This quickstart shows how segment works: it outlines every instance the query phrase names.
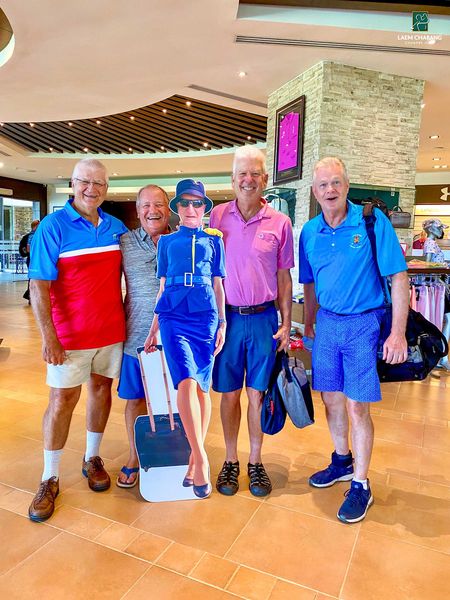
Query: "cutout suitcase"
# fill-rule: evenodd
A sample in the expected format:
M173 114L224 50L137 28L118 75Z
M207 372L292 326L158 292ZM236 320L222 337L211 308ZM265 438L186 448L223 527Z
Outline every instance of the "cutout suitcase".
M135 422L135 443L139 461L139 486L142 497L147 501L155 502L198 499L193 492L193 487L183 487L182 482L188 467L190 448L181 420L177 412L176 391L168 374L162 346L157 346L158 350L147 355L142 347L137 349L146 400L148 415L138 417Z

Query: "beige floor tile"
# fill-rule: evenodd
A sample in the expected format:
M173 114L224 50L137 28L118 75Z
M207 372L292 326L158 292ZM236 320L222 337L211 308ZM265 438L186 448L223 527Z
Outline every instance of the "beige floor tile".
M200 560L204 554L202 550L181 544L172 543L156 561L158 565L180 573L187 576L190 572Z
M446 452L442 452L435 450L431 450L425 449L422 453L420 475L422 480L450 486L450 453Z
M125 548L125 552L132 555L147 561L152 562L156 561L159 556L165 551L168 546L172 543L169 539L160 537L153 534L144 532L142 533Z
M450 501L450 486L442 485L435 483L420 480L419 485L419 492L425 495L432 497L441 498Z
M450 428L448 427L437 426L425 424L424 429L424 440L423 447L436 450L445 451L450 453Z
M275 578L266 574L243 567L240 567L235 574L227 586L227 590L238 595L250 600L266 600L270 595L276 582Z
M101 532L95 539L96 542L105 545L114 549L122 551L126 548L136 539L141 535L141 531L132 527L118 523L111 523L108 527Z
M0 507L11 511L24 516L28 517L28 509L31 502L33 498L33 494L18 490L6 488L10 490L9 493L0 496Z
M361 525L361 530L384 535L450 554L450 501L437 498L432 498L418 493L386 487L374 486L373 491L375 502L371 508L368 516Z
M231 600L236 597L226 592L156 566L153 566L137 584L124 596L123 600L148 600L152 594L152 590L156 590L157 595L153 596L159 600Z
M59 535L58 531L44 524L39 524L31 522L28 518L23 517L6 510L0 509L0 527L3 551L0 554L0 575L1 575L14 568L40 548L44 546L54 538ZM4 591L0 577L0 587L2 598L8 598Z
M339 522L333 523L327 520L264 504L227 554L226 558L284 579L333 595L337 595L343 580L353 544L358 531L358 526L345 526ZM322 568L325 563L327 568Z
M190 574L191 577L220 588L225 588L227 584L239 566L237 564L222 558L205 553Z
M299 466L294 464L283 472L277 471L272 478L274 490L267 500L267 504L288 508L300 512L328 519L334 522L336 521L336 513L340 505L344 500L343 495L349 487L349 482L343 482L335 485L329 488L320 489L311 487L308 482L309 478L314 470L307 466Z
M381 439L408 445L422 446L423 438L424 425L419 423L404 421L400 424L397 418L393 418L382 413L382 416L373 416L373 419L375 431L375 440Z
M448 575L450 567L450 559L448 555L384 536L371 533L361 530L352 559L350 569L342 593L342 598L349 600L384 600L392 598L396 600L436 600L450 597L450 579Z
M56 508L55 512L48 523L53 526L75 534L87 539L93 540L102 532L109 527L112 522L99 516L65 505Z
M137 487L130 490L118 488L113 482L109 490L101 492L94 492L88 488L85 478L79 483L63 491L59 499L61 503L95 514L114 521L128 525L132 524L139 516L149 510L149 504L142 499L140 495Z
M414 446L409 446L385 440L377 439L374 445L372 457L370 465L372 470L378 472L391 474L392 473L409 476L418 476L420 470L421 448ZM397 425L401 428L404 423L400 420Z
M449 390L445 388L427 386L417 387L412 383L406 388L408 384L402 383L402 391L399 394L396 404L396 409L400 412L411 413L433 418L450 420L450 404L448 400ZM406 386L404 391L403 386Z
M4 598L23 600L44 597L63 598L77 600L84 598L106 599L110 600L122 598L125 593L148 569L149 565L139 560L67 533L62 533L6 575L0 578L0 588Z
M281 580L277 580L275 585L270 596L270 600L317 600L316 592Z
M169 502L165 503L152 504L149 510L133 523L135 527L164 537L168 537L182 544L194 547L221 556L226 552L261 503L238 495L231 498L222 496L214 491L208 500L200 501Z

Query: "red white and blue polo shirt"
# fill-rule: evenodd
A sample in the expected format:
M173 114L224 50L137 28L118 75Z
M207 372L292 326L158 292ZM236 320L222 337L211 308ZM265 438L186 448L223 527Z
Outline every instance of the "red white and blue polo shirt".
M102 347L125 340L125 322L121 289L121 254L119 244L120 236L128 231L125 225L118 219L98 209L99 221L97 228L80 215L72 206L72 201L68 201L63 209L45 217L37 229L32 241L31 261L29 272L30 279L51 281L50 294L52 319L60 342L66 350L79 350Z

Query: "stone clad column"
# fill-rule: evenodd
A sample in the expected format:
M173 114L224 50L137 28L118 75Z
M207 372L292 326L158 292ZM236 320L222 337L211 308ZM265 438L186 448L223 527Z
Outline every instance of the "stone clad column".
M416 162L424 81L326 61L317 64L270 94L268 104L267 162L269 173L269 185L273 177L276 110L302 95L306 95L302 179L279 186L297 189L295 217L295 228L297 232L309 218L310 204L310 192L313 165L318 159L328 155L336 155L343 159L347 166L351 184L358 186L369 186L394 188L400 192L399 203L403 210L413 213L414 209ZM410 249L412 241L412 228L406 229L396 229L399 239L407 242Z

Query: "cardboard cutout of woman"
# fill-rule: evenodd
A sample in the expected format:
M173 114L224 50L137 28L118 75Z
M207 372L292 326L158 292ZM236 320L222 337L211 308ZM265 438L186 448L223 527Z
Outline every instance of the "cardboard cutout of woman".
M177 395L178 410L191 448L189 466L182 486L192 486L196 497L207 498L212 490L210 480L208 459L204 446L204 441L211 416L211 404L209 393L214 358L221 350L225 340L226 325L225 316L225 298L222 280L225 276L224 249L220 231L202 228L202 220L205 213L211 210L213 203L206 195L203 182L186 179L177 183L176 194L168 206L181 218L178 231L162 237L158 243L157 272L160 282L154 318L144 346L146 352L154 351L157 343L156 336L159 328L168 366Z

